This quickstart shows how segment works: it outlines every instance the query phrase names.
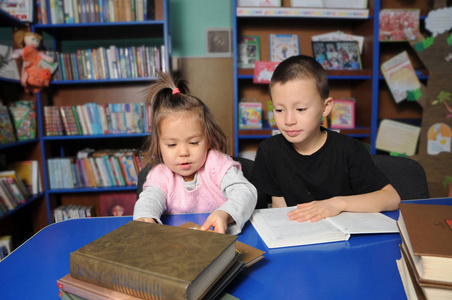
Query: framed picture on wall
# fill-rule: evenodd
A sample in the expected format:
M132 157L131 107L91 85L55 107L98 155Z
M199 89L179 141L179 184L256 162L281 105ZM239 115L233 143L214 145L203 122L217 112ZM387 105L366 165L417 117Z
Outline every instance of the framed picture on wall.
M359 46L357 41L313 41L312 44L314 56L319 63L327 70L361 70L362 68Z

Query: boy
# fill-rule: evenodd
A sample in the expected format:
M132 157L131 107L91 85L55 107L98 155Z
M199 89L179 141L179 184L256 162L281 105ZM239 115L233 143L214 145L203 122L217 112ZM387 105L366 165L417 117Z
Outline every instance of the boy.
M326 71L314 58L303 55L288 58L279 64L273 73L270 83L270 94L273 105L276 124L281 133L262 142L259 146L253 168L252 181L261 195L271 196L273 207L298 206L287 215L292 220L304 221L309 220L313 222L336 215L343 211L360 212L375 212L397 210L400 202L400 197L387 178L378 170L364 146L357 140L326 129L320 126L322 119L328 116L332 109L332 99L329 95L329 90ZM256 208L267 208L265 197L260 197Z

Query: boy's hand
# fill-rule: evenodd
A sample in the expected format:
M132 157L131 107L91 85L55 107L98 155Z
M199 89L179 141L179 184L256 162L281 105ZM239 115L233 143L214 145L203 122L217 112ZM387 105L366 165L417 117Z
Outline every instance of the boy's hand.
M223 211L219 210L217 210L210 214L207 219L201 227L200 229L204 231L208 230L211 226L212 227L214 232L223 233L227 232L226 231L228 222L231 218L229 214Z
M136 219L136 221L140 221L152 223L158 223L154 220L156 219L150 218L141 217L141 218Z
M315 222L323 219L327 217L337 216L342 210L339 205L338 201L333 200L333 198L320 201L315 201L307 203L302 204L298 204L296 209L288 213L289 220L296 220L299 222L310 220L311 222Z

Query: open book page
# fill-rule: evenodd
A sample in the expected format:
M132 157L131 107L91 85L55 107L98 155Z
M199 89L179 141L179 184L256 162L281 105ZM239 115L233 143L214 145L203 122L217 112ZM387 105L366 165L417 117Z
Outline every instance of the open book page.
M397 225L395 220L380 213L354 213L344 212L336 216L312 223L309 221L301 222L289 220L287 213L297 208L294 206L292 207L265 209L256 209L251 218L250 221L265 243L270 248L284 247L349 240L350 234L379 233L398 233Z
M383 233L398 233L397 221L383 214L379 213L361 213L347 212L343 212L338 215L333 217L327 218L328 221L344 232L351 234L360 234Z
M312 244L336 241L346 240L350 237L338 229L325 219L314 223L308 222L300 222L288 219L287 213L295 209L295 207L285 207L287 208L256 209L250 220L253 225L269 249L273 248Z

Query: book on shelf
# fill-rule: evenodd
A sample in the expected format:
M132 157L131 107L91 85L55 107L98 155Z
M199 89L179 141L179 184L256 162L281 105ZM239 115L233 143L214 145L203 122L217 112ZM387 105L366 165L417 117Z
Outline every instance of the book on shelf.
M406 51L404 51L387 60L381 64L381 70L387 84L394 99L397 104L407 98L410 92L419 95L411 100L416 100L420 97L420 89L421 87L420 82L411 63L411 61Z
M253 83L262 83L260 84L268 83L270 82L272 75L279 62L269 61L256 61L255 64L254 70Z
M10 235L0 236L0 245L1 251L0 256L0 260L4 258L9 254L11 253L13 249L12 240L12 236Z
M70 275L74 278L131 295L135 297L139 296L149 299L157 295L164 299L197 299L208 293L212 285L227 270L235 265L234 261L238 259L236 248L236 236L217 233L135 221L131 221L75 251L70 254ZM123 278L128 278L124 283Z
M330 125L331 128L336 129L355 128L355 99L333 99L333 107L331 112Z
M36 111L34 102L30 100L19 100L14 102L9 105L9 110L11 114L14 124L16 135L17 141L22 141L36 138Z
M15 171L17 175L24 183L28 190L29 194L34 195L42 192L42 185L41 176L39 168L39 164L37 160L28 160L26 161L20 161L12 162L7 165L7 168Z
M292 56L299 55L300 51L299 40L298 35L294 34L269 34L270 46L270 61L280 62Z
M312 42L326 42L330 41L334 42L341 41L354 41L358 42L359 49L361 55L362 51L364 42L364 36L353 35L351 34L347 34L341 31L332 31L334 32L330 32L323 34L318 35L314 35L310 38Z
M33 22L33 3L35 3L31 0L19 0L11 1L1 0L0 3L0 8L12 16L22 21L23 22Z
M262 209L256 209L250 219L252 224L269 249L270 248L287 247L293 246L342 241L347 241L352 234L398 233L397 225L395 220L380 213L359 213L343 212L336 216L327 218L313 223L309 221L301 222L294 220L289 220L287 213L297 208L293 207Z
M258 36L244 35L241 39L238 46L238 58L237 67L242 68L253 69L256 61L260 61L260 37Z
M427 282L440 283L452 285L452 206L442 205L414 204L408 204L402 203L400 206L400 214L397 223L402 239L402 249L406 252L408 259L412 264L417 278L422 282Z
M58 106L44 106L44 123L46 136L59 136L63 135L63 126L59 108Z
M420 9L382 9L379 14L379 41L384 42L414 41L418 38L419 31Z
M122 193L114 192L110 192L108 193L102 193L100 196L100 206L101 216L132 216L133 214L134 206L137 199L136 192L120 192Z
M29 196L30 195L28 189L24 183L15 170L8 170L4 171L0 171L0 178L6 179L9 184L14 187L14 190L15 194L21 194L17 196L22 200L18 203L24 202Z
M11 58L11 56L13 53L13 47L6 45L0 44L0 55L1 59L0 68L0 77L17 80L20 80L19 72L16 61L15 59ZM0 3L2 3L1 0Z
M0 144L4 144L14 142L16 141L16 138L13 125L7 106L0 104Z
M87 205L68 204L70 205L62 205L54 209L53 213L54 215L54 219L56 223L59 222L70 219L87 218L93 217L96 216L95 209L93 205L85 206Z
M73 106L65 105L59 107L62 120L63 120L64 127L65 129L66 135L78 135L82 134L80 126L80 124L77 124L78 120L77 121L75 114L74 116L75 110Z
M239 129L262 129L262 103L258 102L254 99L245 98L240 100L239 107Z
M359 45L357 41L312 41L312 46L314 55L316 60L327 70L361 70L362 68L361 58L359 49Z

